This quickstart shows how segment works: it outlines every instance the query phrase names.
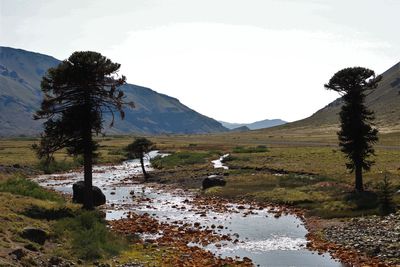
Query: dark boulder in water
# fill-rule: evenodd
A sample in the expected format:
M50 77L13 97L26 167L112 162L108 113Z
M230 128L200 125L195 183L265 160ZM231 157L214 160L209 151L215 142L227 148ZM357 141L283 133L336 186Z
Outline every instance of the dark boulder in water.
M79 181L73 184L73 202L82 204L84 203L85 189L85 185L83 181ZM93 196L93 202L94 206L98 206L102 205L106 203L106 198L101 189L95 186L92 186Z

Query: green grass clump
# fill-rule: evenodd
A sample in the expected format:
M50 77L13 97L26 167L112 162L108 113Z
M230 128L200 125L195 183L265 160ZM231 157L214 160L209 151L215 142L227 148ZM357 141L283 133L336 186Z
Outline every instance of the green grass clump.
M35 182L22 177L12 177L0 183L0 192L8 192L17 195L32 197L37 199L54 201L58 202L62 202L65 200L61 196L54 192L49 191L41 187Z
M330 179L326 177L320 176L301 175L293 174L287 174L289 175L284 175L279 177L278 181L278 185L281 187L285 187L290 188L297 187L306 186L318 183L319 182L329 181Z
M277 187L272 190L264 191L250 194L259 200L266 201L283 204L296 205L304 203L310 203L321 202L327 200L327 196L320 192L316 191L310 191L302 190L299 188L294 189Z
M70 218L65 218L57 221L54 227L54 232L57 237L69 236L69 240L72 250L77 257L86 260L91 260L105 258L111 256L118 255L120 252L128 247L127 242L119 236L117 236L108 230L105 221L97 211L81 211L77 216Z
M212 153L202 152L178 152L171 155L164 157L157 157L151 160L151 164L156 168L158 169L167 168L172 168L176 166L181 166L207 163L207 159L210 155Z
M78 157L71 161L66 160L56 161L57 160L52 161L48 164L45 163L45 161L41 161L37 164L36 168L42 171L46 174L50 174L60 172L64 172L79 167L83 165L83 161Z
M236 153L260 153L267 152L268 150L266 146L262 145L259 145L255 147L246 147L238 146L233 149L233 152Z

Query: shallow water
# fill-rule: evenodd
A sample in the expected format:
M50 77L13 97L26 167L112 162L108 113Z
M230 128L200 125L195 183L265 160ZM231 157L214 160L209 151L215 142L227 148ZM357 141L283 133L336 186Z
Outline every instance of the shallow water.
M201 211L206 215L200 213L198 207L194 207L190 203L194 195L190 192L182 190L166 190L160 187L151 187L145 184L139 184L135 176L141 172L139 160L131 160L115 166L100 166L94 168L93 178L94 184L102 189L107 198L106 213L106 220L112 220L126 217L128 212L132 211L140 214L147 213L161 221L171 223L200 223L203 228L215 226L216 233L235 235L239 241L237 243L222 241L218 244L212 244L204 247L220 256L241 257L249 257L257 266L343 266L340 263L330 258L329 254L319 255L310 251L305 248L307 242L305 236L307 232L301 220L292 215L284 215L276 219L271 212L266 209L260 210L253 210L253 214L249 214L249 206L240 209L234 204L230 204L228 212L218 212L211 209ZM40 184L65 193L72 193L72 183L83 179L83 173L77 172L71 172L66 174L50 175L43 175L36 178ZM149 158L157 156L159 152L153 151L145 161L146 169L151 171ZM157 236L146 235L142 238L156 238ZM194 246L199 244L189 244Z

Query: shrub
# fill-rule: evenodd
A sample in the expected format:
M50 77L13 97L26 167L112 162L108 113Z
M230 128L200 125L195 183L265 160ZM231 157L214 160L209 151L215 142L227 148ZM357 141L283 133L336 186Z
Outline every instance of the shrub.
M352 192L345 196L345 200L349 202L350 203L355 204L356 208L356 209L360 210L369 209L373 209L377 207L378 205L378 197L376 193L368 191L358 192L354 191L356 192Z
M61 202L65 200L58 194L54 192L49 191L45 189L40 186L35 182L22 177L14 177L4 181L0 183L0 192L7 192L18 195L27 196L35 198L44 200L48 200Z
M46 174L49 174L59 172L63 172L82 166L83 162L81 157L77 157L72 161L63 160L61 161L56 161L54 160L47 164L45 160L42 160L38 163L37 168L42 171Z
M379 190L378 194L379 198L379 211L380 215L384 216L395 212L396 208L394 203L392 199L394 193L391 184L387 175L385 175L383 181L379 183Z
M106 257L116 255L121 251L127 247L127 242L122 238L109 231L104 220L97 211L85 211L81 210L79 214L71 218L65 218L58 221L57 222L54 227L54 231L57 237L65 236L70 237L71 247L77 257L87 260L92 260Z

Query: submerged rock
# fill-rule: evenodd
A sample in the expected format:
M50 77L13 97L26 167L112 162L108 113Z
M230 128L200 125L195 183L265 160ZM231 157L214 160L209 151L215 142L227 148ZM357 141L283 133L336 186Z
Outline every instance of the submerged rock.
M206 178L205 178L202 183L202 186L204 190L215 186L224 186L226 185L226 181L221 177L217 176L210 176Z
M85 185L83 181L79 181L73 184L73 202L82 204L84 203L85 189ZM94 206L98 206L102 205L106 203L106 198L101 189L95 186L92 186L93 196L93 200Z

